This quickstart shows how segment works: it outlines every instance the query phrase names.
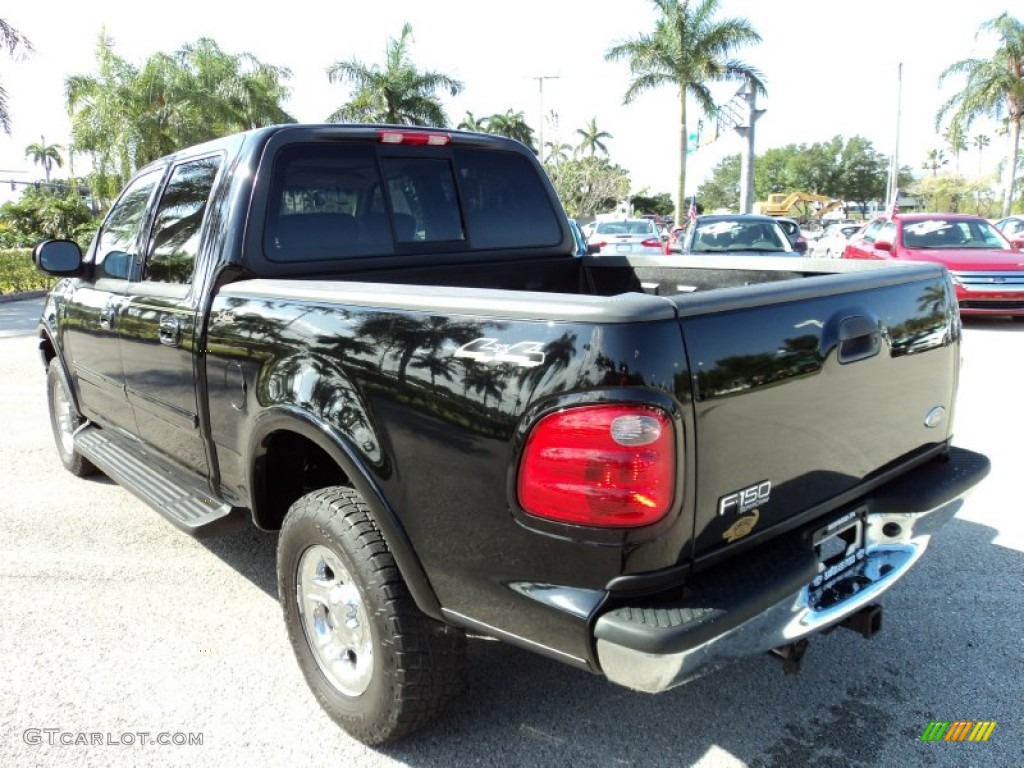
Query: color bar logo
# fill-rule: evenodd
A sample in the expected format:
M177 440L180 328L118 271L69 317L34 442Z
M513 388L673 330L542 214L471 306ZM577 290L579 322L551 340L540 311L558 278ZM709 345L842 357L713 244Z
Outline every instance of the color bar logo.
M957 742L970 741L975 742L988 740L997 724L996 721L931 721L919 740L928 742L943 741Z

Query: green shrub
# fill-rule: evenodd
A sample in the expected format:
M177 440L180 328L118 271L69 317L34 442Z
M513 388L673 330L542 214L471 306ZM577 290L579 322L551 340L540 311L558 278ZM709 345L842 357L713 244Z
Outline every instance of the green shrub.
M24 248L0 250L0 295L6 295L30 291L47 290L55 283L55 279L36 269L32 261L30 249Z

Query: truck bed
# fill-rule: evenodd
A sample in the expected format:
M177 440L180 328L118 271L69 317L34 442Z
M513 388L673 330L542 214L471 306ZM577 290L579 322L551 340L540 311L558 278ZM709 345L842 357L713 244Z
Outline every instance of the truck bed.
M629 293L642 293L658 296L675 296L726 288L757 286L780 281L836 274L882 274L888 269L894 280L902 280L907 273L889 263L796 257L702 256L590 256L571 258L561 255L543 259L520 259L511 254L503 258L491 258L470 264L461 261L451 264L439 263L395 269L357 270L348 265L343 272L328 272L308 278L416 286L436 286L611 297Z

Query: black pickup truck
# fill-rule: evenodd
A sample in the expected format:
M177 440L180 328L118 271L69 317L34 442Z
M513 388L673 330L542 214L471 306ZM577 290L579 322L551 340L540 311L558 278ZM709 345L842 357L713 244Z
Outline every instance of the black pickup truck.
M795 670L811 635L842 625L871 636L881 625L878 597L903 576L989 468L986 457L951 445L962 331L951 279L941 266L785 258L579 256L563 209L536 158L517 142L470 133L382 126L294 125L259 129L182 151L139 170L116 201L85 255L69 241L47 241L34 251L38 267L61 278L46 300L39 331L54 435L63 466L78 476L101 470L193 535L218 534L249 523L278 534L278 581L285 622L300 668L325 711L366 744L395 739L426 723L461 687L467 633L498 638L644 692L660 692L751 654L773 651Z

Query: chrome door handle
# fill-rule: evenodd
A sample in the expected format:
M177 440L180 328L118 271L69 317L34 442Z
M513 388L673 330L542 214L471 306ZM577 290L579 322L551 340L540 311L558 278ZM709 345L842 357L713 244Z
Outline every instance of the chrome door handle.
M158 334L160 343L169 346L179 346L181 337L180 320L175 316L170 315L160 318Z
M99 319L99 324L101 328L107 330L111 329L114 319L120 308L120 298L112 297L106 303L100 312Z

